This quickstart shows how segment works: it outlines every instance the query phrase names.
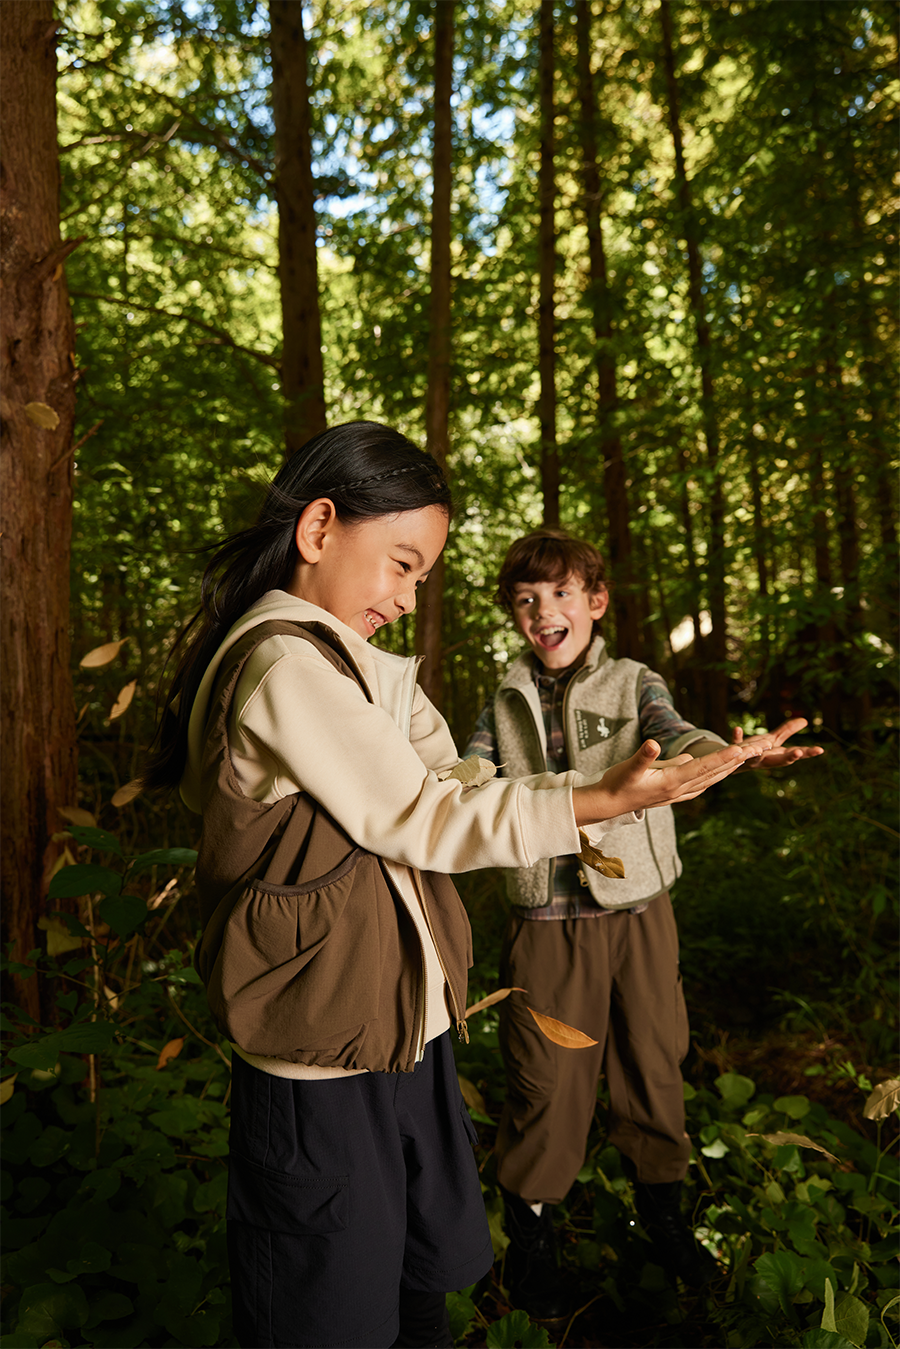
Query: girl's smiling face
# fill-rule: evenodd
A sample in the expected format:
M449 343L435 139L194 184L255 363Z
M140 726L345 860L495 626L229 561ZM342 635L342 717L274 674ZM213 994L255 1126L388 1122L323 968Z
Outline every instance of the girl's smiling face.
M383 625L416 608L416 589L424 582L446 543L449 522L446 511L437 505L347 524L338 519L331 501L324 497L308 505L298 520L296 535L299 557L290 592L327 611L367 640Z
M574 575L562 580L515 583L512 600L514 622L546 669L563 670L572 664L590 643L594 620L600 618L607 609L608 594L605 588L593 593L587 593L581 580Z

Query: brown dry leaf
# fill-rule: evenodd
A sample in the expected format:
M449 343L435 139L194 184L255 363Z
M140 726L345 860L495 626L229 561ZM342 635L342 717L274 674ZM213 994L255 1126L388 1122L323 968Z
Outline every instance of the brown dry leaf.
M548 1016L539 1013L528 1007L539 1028L546 1037L554 1043L562 1047L574 1049L590 1047L599 1043L577 1029Z
M109 716L110 721L114 720L123 715L132 702L137 686L137 680L132 680L121 689L116 701L111 710Z
M584 864L594 869L607 878L625 878L625 870L621 859L613 857L606 857L598 847L590 842L584 830L579 829L579 839L581 843L581 851L576 855Z
M81 949L83 938L70 933L68 927L61 918L42 916L37 923L38 928L47 932L47 955L54 956Z
M461 1093L467 1106L483 1115L487 1115L487 1107L484 1098L475 1085L468 1079L458 1074L458 1079Z
M466 1020L476 1013L505 999L514 991L528 992L522 988L511 987L497 990L466 1009L464 1016Z
M60 814L64 819L73 824L89 827L96 827L96 819L92 813L78 806L64 806L58 808Z
M456 764L451 769L443 770L437 774L439 780L444 781L452 779L460 781L466 789L475 788L483 785L495 777L497 770L494 764L476 755L472 755Z
M14 1086L18 1074L14 1074L0 1082L0 1105L6 1104L13 1094Z
M116 791L111 799L111 804L119 809L133 800L141 793L142 787L141 779L133 779Z
M122 994L118 994L106 985L103 986L103 993L110 1008L113 1012L118 1009Z
M82 668L99 668L112 662L128 639L127 637L120 640L107 643L93 649L84 656L79 663Z
M746 1137L760 1137L774 1146L791 1144L816 1150L824 1155L835 1164L839 1164L839 1159L832 1154L826 1149L806 1136L788 1132L776 1132L767 1134L747 1133Z
M892 1111L900 1109L900 1079L890 1079L877 1084L867 1099L863 1111L865 1117L874 1120L879 1120L887 1117Z
M54 430L59 426L60 420L54 409L41 402L28 402L24 408L26 417L34 424L44 429Z
M185 1041L185 1037L177 1037L166 1044L160 1052L159 1060L156 1066L157 1070L162 1069L171 1060L179 1056Z

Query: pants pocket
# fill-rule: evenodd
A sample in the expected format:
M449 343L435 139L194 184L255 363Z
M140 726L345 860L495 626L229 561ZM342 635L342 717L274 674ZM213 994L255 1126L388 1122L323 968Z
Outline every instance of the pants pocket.
M271 1170L232 1152L229 1162L229 1185L226 1215L228 1220L291 1235L322 1235L346 1230L350 1216L350 1192L348 1175L294 1175Z

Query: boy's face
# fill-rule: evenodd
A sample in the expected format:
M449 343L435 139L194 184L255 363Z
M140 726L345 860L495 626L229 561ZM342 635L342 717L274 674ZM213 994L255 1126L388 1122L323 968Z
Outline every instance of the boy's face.
M517 626L547 670L562 670L572 664L590 644L593 622L605 613L608 603L608 592L604 589L591 593L586 591L581 580L573 575L562 581L517 582L513 589L513 616Z

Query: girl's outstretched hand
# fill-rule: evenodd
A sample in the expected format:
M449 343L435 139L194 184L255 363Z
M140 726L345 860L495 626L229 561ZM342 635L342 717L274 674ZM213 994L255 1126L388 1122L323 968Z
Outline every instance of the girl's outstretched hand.
M747 762L743 767L750 768L774 768L786 766L794 763L801 759L819 756L825 751L821 746L784 748L785 741L808 725L806 718L794 718L784 722L774 730L759 736L745 738L741 727L735 727L733 731L733 744L737 745L750 746L762 741L769 741L772 747L766 752Z
M603 821L630 812L693 798L743 765L769 752L773 743L772 738L761 736L743 744L734 744L697 759L687 754L679 755L661 767L654 766L661 752L659 743L647 740L630 759L607 770L600 782L591 786L581 786L573 788L573 801L576 823L580 826Z

